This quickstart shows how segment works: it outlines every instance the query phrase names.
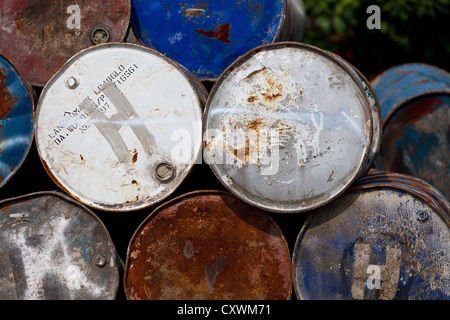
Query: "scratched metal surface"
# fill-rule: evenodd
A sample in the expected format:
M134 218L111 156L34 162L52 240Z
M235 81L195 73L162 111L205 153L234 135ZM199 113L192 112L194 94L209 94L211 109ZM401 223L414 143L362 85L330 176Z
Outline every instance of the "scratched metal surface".
M263 46L253 50L238 60L224 72L212 89L205 108L204 125L204 159L209 164L219 180L235 195L250 204L266 210L283 213L307 211L331 201L345 190L365 168L373 135L370 103L359 78L330 54L314 47L298 43L288 42Z
M404 64L387 70L376 78L373 82L373 86L380 100L383 117L383 132L381 145L376 164L379 169L403 173L419 177L436 187L448 197L450 193L450 73L431 65L421 64Z
M7 57L0 55L0 188L4 186L19 169L27 156L32 144L34 131L34 118L35 92L28 84L19 71Z
M0 0L0 5L2 16L0 20L0 53L10 57L17 66L22 71L25 78L34 86L43 87L46 83L71 56L83 49L98 43L111 42L119 42L124 40L129 26L131 7L130 0L110 0L106 1L88 0L24 0L18 1Z
M335 55L336 59L338 59L352 72L359 78L370 103L370 107L372 114L372 128L373 132L372 137L371 144L364 168L362 169L359 177L363 176L370 168L374 166L375 160L380 149L381 144L382 126L382 120L381 113L380 104L373 88L371 84L367 79L357 68L352 65L347 61L338 55Z
M293 254L293 267L294 289L298 299L381 300L448 300L450 296L450 281L448 275L450 263L450 208L448 200L436 189L422 180L405 175L380 172L360 179L343 195L327 205L312 212L299 233Z
M85 207L59 192L39 192L1 201L0 206L0 275L0 300L112 300L116 298L119 286L121 265L108 232L99 218Z
M197 0L181 1L154 1L132 0L131 24L138 40L143 44L165 54L188 68L201 80L215 80L236 58L259 45L271 43L278 40L291 40L300 41L303 36L303 28L305 21L305 13L302 0L255 0L233 1L201 1Z
M131 239L128 248L125 268L124 285L127 299L132 300L186 299L191 300L203 299L214 300L279 300L290 299L292 290L291 266L290 255L286 240L278 226L266 212L250 206L226 192L212 191L199 191L185 194L166 203L156 209L144 220Z
M201 150L202 107L205 97L201 94L205 92L201 84L164 56L146 47L129 44L114 43L96 46L82 51L67 62L42 91L38 104L36 118L36 143L39 154L45 168L54 181L69 194L83 203L95 208L107 211L129 211L141 209L156 203L168 196L177 188L192 168Z

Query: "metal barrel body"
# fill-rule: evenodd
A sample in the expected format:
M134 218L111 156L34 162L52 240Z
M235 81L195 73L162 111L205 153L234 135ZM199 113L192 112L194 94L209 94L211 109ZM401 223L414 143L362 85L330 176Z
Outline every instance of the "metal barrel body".
M33 142L34 128L34 111L36 95L34 91L18 70L7 57L0 55L0 188L4 186L17 171L21 166L26 158Z
M377 157L376 164L379 169L412 175L422 179L436 187L448 197L450 192L450 73L431 65L416 63L411 63L392 67L381 74L371 83L380 101L383 121L383 133L380 151Z
M359 77L332 54L309 45L292 42L284 42L259 47L237 60L219 78L210 93L205 110L204 123L204 158L218 178L234 195L249 203L265 210L282 213L304 212L325 204L344 192L356 178L364 173L372 144L373 129L372 108Z
M215 81L224 70L236 59L248 51L260 45L271 43L275 41L302 40L305 20L305 12L302 0L286 0L228 1L200 1L196 0L184 1L154 1L132 0L131 24L137 39L146 46L153 48L185 66L199 79Z
M161 54L146 47L131 44L115 43L96 46L83 50L69 60L44 88L38 103L36 118L36 143L40 157L49 174L58 186L83 203L95 208L108 211L133 211L155 204L168 196L179 186L190 171L201 152L202 107L206 98L201 82L185 72L175 63Z
M131 300L237 300L281 300L290 299L292 291L291 264L288 245L280 229L268 213L248 205L227 192L215 191L198 191L182 195L162 205L156 209L143 221L131 239L128 247L124 280L124 287L127 298Z
M298 299L355 300L448 300L450 296L448 272L450 261L450 206L447 198L435 188L424 181L407 175L382 172L378 172L361 178L343 195L331 203L312 212L299 233L293 252L293 267L294 289Z
M107 230L99 218L92 212L61 192L39 192L0 201L0 257L0 299L6 300L113 300L117 296L120 280L120 274L123 267Z
M106 1L86 0L77 1L61 0L28 0L20 1L0 0L2 15L0 22L0 29L5 30L0 33L0 53L10 57L24 75L31 85L42 88L53 75L72 55L83 49L100 43L111 42L119 42L124 40L129 26L131 6L130 0L110 0Z

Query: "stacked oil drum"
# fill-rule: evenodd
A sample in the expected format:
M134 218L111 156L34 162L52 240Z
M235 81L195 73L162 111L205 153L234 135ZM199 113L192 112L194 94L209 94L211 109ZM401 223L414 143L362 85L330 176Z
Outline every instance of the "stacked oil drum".
M356 68L335 54L302 42L305 23L304 4L299 0L215 1L144 1L140 0L90 1L1 1L0 31L0 299L161 300L247 300L422 299L445 300L450 299L449 113L450 75L437 67L419 63L396 66L379 75L372 83Z

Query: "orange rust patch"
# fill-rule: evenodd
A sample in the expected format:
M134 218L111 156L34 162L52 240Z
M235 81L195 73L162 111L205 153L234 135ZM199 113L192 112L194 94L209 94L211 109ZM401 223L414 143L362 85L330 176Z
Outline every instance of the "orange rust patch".
M12 111L12 110L16 105L19 99L19 97L13 97L6 84L6 70L2 68L0 68L0 118L2 118Z
M194 29L194 31L198 33L206 36L211 38L215 38L226 43L230 43L229 37L230 33L230 25L229 23L225 23L216 27L215 31L206 31L203 29Z

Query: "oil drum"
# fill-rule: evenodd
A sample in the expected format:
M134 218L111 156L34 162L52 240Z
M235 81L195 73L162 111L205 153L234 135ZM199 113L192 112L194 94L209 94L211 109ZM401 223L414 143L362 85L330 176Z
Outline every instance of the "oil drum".
M132 0L131 26L139 42L164 54L188 68L198 79L215 81L228 65L249 50L261 45L279 41L300 41L303 37L305 18L305 10L302 0L213 1L209 0L203 1L194 0L172 1L166 0L160 1Z
M34 129L34 110L36 99L36 95L34 90L23 77L21 73L7 57L0 55L0 188L4 186L19 169L25 160L30 150L33 141Z
M227 192L219 191L194 191L180 196L165 203L153 211L142 223L131 238L128 248L125 268L124 285L126 297L130 300L284 300L291 298L292 286L290 252L286 241L279 227L267 212L248 205Z
M373 109L359 77L331 53L309 45L292 42L283 42L258 47L234 62L220 77L209 94L204 114L204 158L220 181L236 196L253 205L265 210L281 213L305 212L329 202L339 195L367 170L373 138L379 131L373 130Z
M0 52L9 57L20 70L31 85L42 88L46 83L71 56L83 49L100 43L111 42L120 42L124 40L129 27L131 7L130 0L110 0L106 1L86 0L77 1L67 0L23 0L19 1L1 0L0 5L2 16L0 23Z
M311 212L299 233L293 252L293 269L294 287L297 297L303 300L449 300L450 290L448 273L450 260L450 206L447 198L435 188L421 179L402 174L378 171L370 174L360 179L340 197L327 205Z
M409 63L392 67L381 74L371 83L380 101L383 121L383 131L380 150L376 162L376 167L381 170L403 173L414 176L424 180L437 188L448 197L450 196L450 74L446 71L435 66L421 63Z
M42 191L0 201L0 256L0 299L5 300L112 300L117 297L123 266L107 230L101 221L92 211L60 192Z

